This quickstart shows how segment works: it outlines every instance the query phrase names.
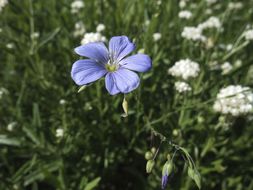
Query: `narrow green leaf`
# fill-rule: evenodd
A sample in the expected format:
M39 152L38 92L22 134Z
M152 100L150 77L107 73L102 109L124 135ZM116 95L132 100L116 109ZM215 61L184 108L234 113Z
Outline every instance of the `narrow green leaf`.
M101 179L101 177L98 177L96 178L87 184L84 190L93 190L99 183Z
M60 32L60 28L56 28L56 29L47 35L39 44L37 48L38 49L45 45L46 44L50 41Z
M16 138L9 138L5 135L0 135L0 144L14 146L20 146L21 144L20 140L19 140Z

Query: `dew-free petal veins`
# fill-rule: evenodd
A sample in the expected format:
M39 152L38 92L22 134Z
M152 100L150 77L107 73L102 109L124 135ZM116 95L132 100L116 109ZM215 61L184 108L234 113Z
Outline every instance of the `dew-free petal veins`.
M109 52L113 59L117 61L119 61L132 52L135 48L135 44L130 41L128 37L124 36L114 36L116 37L112 37L109 42Z
M88 60L79 60L74 63L72 67L71 74L72 79L74 80L77 85L84 85L95 81L99 79L104 76L107 72L105 68L103 66L96 62L97 61L86 59Z
M138 87L140 82L139 78L137 74L127 69L125 69L121 68L113 73L117 87L122 93L128 93L132 91Z
M130 56L126 58L124 58L119 64L123 67L121 68L126 68L134 71L141 72L145 72L149 70L152 66L152 62L149 56L148 56L144 54L135 54L137 55Z
M120 90L117 88L116 83L114 78L113 73L107 73L105 79L105 85L108 92L112 95L114 95L120 93Z
M76 48L75 47L75 51L78 55L82 56L87 57L103 64L105 64L107 63L109 59L109 55L108 50L104 44L105 43L99 42L92 42L94 43L89 43L85 45L80 46Z

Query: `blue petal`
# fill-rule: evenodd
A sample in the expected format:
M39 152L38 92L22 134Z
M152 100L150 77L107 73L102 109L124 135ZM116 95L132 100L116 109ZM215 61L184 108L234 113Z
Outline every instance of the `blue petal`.
M125 58L124 59L120 61L120 65L124 68L126 68L134 71L141 72L145 72L149 70L152 66L152 62L149 56L144 54L139 54L135 55Z
M162 176L162 181L161 185L162 189L165 189L168 182L168 175L166 174Z
M87 57L103 64L105 64L107 63L109 59L109 55L108 50L104 44L105 43L99 42L92 42L94 43L89 43L75 48L75 52L79 55L82 56Z
M134 43L130 42L130 40L125 36L115 36L117 37L112 37L109 42L109 52L113 60L119 61L130 53L135 49L135 47Z
M126 69L121 68L116 71L112 73L114 77L117 88L123 93L128 93L134 90L138 87L140 82L139 78L137 74L127 69Z
M112 95L118 94L120 92L116 85L115 80L113 74L114 73L107 73L106 77L105 78L105 85L108 92Z
M93 60L88 59L86 60L79 60L74 63L72 67L71 74L72 79L74 80L77 85L84 85L95 81L99 79L104 76L107 72L107 70L100 64Z

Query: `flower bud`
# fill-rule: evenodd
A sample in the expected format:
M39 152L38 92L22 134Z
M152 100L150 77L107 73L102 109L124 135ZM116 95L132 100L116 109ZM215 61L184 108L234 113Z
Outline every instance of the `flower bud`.
M154 155L156 153L156 149L157 148L153 147L152 146L151 151Z
M162 172L163 176L165 175L169 176L172 172L173 168L173 163L170 161L166 161L166 163L164 164Z
M147 173L151 173L152 170L154 166L155 162L154 160L148 160L146 166L146 171Z
M150 151L147 151L145 154L145 159L148 160L152 159L153 155Z
M170 154L167 154L167 160L170 161L171 159L171 158Z
M122 103L123 111L124 109L124 114L122 114L122 117L127 117L128 115L128 103L126 99L127 98L124 98Z

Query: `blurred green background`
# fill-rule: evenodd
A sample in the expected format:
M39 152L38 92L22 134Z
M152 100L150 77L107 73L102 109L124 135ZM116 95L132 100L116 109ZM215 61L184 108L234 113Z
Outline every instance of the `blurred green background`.
M242 66L227 75L221 75L219 70L210 71L208 63L222 58L227 53L218 45L234 43L248 24L253 24L253 0L235 1L244 4L241 9L232 11L227 8L229 1L220 1L210 7L204 0L187 2L186 9L192 11L193 15L190 20L181 20L178 16L180 9L178 0L164 0L160 2L153 0L84 0L84 7L76 14L71 13L71 0L8 0L8 4L0 11L0 87L3 92L0 99L0 190L90 190L94 189L111 190L142 190L161 189L161 172L167 154L173 154L174 148L166 141L160 147L152 173L148 175L145 170L146 161L144 155L153 146L158 148L160 139L156 132L163 134L168 140L185 148L194 160L202 179L202 189L217 190L253 190L253 137L253 115L238 117L227 117L213 112L212 105L220 88L230 84L253 86L253 42L229 58L229 62L242 61ZM125 118L121 117L123 95L110 96L103 85L105 81L101 80L89 86L82 93L77 93L78 89L70 77L71 65L79 58L72 49L80 45L81 37L72 36L78 21L82 21L87 32L95 32L98 24L103 23L106 28L102 33L108 39L117 35L126 35L135 42L138 50L142 49L153 59L153 67L151 71L141 75L141 86L127 97L129 108L129 116ZM177 93L174 88L175 78L167 74L167 70L177 61L184 58L190 58L200 64L201 72L197 79L188 81L194 90L190 93L182 95ZM212 29L208 33L215 45L211 48L207 48L201 44L185 40L180 36L184 26L195 26L210 17L205 11L210 8L213 15L221 18L224 29L222 33ZM175 166L173 173L169 180L168 189L193 190L198 188L188 176L184 159L181 154L176 154L174 162ZM158 31L163 37L155 42L152 35ZM57 129L63 130L64 135L57 135ZM37 38L30 36L36 32L40 33Z

